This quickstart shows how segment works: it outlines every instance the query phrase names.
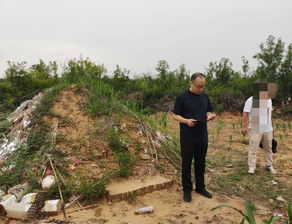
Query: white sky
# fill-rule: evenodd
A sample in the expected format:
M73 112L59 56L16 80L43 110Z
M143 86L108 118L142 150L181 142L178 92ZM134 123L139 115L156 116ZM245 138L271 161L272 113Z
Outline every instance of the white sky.
M155 71L158 60L167 60L172 71L184 63L191 73L198 71L204 72L210 61L217 61L224 57L230 59L234 66L234 70L240 70L242 63L240 57L244 56L255 66L255 62L251 57L259 52L259 45L266 40L269 35L282 38L286 45L292 43L292 0L168 0L38 0L0 0L0 76L3 76L8 60L18 62L27 61L29 65L36 63L42 58L45 62L56 60L61 64L66 63L69 59L78 58L81 54L84 58L88 57L96 63L103 63L110 72L115 69L116 64L137 74Z

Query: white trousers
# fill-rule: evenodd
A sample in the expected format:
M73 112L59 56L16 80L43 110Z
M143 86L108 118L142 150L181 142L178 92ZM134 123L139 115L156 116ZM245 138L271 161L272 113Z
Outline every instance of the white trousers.
M273 133L272 131L268 132L258 132L250 128L249 133L249 147L248 160L248 164L249 168L253 168L254 169L256 168L257 152L258 151L260 142L262 143L265 155L265 162L266 166L272 166L273 159L272 156L272 145Z

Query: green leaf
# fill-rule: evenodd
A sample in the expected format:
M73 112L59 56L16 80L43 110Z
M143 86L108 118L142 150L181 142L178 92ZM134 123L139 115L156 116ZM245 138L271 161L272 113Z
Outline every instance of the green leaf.
M289 202L288 207L288 211L289 223L287 224L292 224L292 211L291 202Z
M240 224L244 224L246 219L244 216L243 218L240 223Z
M244 205L247 215L246 219L247 219L250 224L256 224L253 212L252 210L250 201L246 200L244 201Z
M280 218L276 216L272 216L269 220L264 223L266 224L270 224L275 221L278 221L279 219Z

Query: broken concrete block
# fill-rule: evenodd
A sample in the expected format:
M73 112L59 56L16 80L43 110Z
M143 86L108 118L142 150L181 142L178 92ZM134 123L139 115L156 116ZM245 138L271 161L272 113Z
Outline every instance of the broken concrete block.
M38 193L30 193L28 194L27 194L24 196L23 197L20 202L20 203L27 204L33 204L35 201L37 194Z
M5 192L4 191L0 190L0 201L2 201L3 196L4 198Z
M63 204L61 200L59 199L55 199L57 200L49 200L45 201L45 204L43 208L42 207L42 212L49 213L54 213L59 212L62 207Z
M6 204L5 209L7 213L6 217L18 219L28 220L36 218L37 214L38 214L37 210L36 205L32 204L14 203L14 204L7 205Z
M0 203L0 204L4 205L8 205L13 203L17 203L17 199L15 195L11 194L8 194L4 195L1 202Z
M5 207L11 204L17 203L17 199L15 195L9 194L5 195L4 195L1 202L0 203L0 215L6 215L6 211Z
M285 202L285 199L281 196L279 196L275 199L279 202L283 202L281 203Z
M18 201L20 201L24 195L28 187L28 184L26 183L22 184L20 184L13 187L8 190L8 193L11 194L15 195Z

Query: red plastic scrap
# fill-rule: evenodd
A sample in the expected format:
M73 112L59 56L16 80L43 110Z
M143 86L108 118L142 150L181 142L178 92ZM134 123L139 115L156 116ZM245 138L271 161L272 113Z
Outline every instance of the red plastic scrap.
M47 169L45 173L47 174L45 175L49 175L53 173L54 172L50 169Z
M81 162L81 160L77 159L76 156L71 156L70 161L71 159L71 163L72 161L75 165L79 165Z

